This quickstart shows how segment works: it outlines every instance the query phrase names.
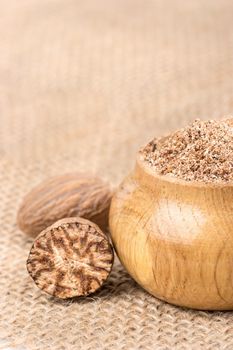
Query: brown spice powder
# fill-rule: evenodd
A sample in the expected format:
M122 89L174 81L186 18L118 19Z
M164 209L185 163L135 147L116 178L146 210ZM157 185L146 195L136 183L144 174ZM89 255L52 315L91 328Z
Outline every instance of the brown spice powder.
M158 138L153 140L144 148L140 151L143 156L145 161L159 174L174 176L187 181L220 182L228 182L233 181L233 118L219 121L212 120L206 121L196 120L190 125L166 137Z

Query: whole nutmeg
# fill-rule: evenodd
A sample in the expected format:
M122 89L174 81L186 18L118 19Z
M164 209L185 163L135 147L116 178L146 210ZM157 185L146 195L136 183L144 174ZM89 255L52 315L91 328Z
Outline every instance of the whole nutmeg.
M112 196L112 192L108 184L97 177L79 173L73 173L51 178L43 182L32 190L24 199L22 204L18 212L18 225L22 231L34 237L43 230L60 219L67 217L82 217L96 223L103 231L107 231L109 209Z
M107 236L100 230L98 226L87 220L79 218L66 218L59 221L47 228L38 235L31 248L27 262L27 270L37 286L45 292L55 297L64 299L81 296L85 296L95 292L100 288L108 277L112 268L114 257L113 249Z

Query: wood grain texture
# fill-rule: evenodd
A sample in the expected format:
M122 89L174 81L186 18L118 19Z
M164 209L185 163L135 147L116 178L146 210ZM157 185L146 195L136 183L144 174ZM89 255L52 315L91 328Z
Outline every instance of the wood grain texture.
M45 230L36 238L31 249L27 262L27 270L38 287L47 293L53 296L64 299L73 297L89 295L99 289L107 278L112 268L114 255L111 245L108 239L96 225L87 220L79 218L70 218L60 220L50 227Z
M143 162L139 154L135 171L124 180L118 191L113 198L110 211L110 230L114 246L121 261L133 278L150 293L161 299L174 304L192 308L210 310L233 310L233 184L220 185L214 184L205 184L194 182L187 182L169 177L156 175Z
M18 213L18 225L22 231L34 237L40 232L60 219L67 217L82 217L96 223L103 231L107 231L109 209L112 196L112 192L108 184L103 181L99 178L80 173L72 173L51 178L43 182L33 189L24 199Z

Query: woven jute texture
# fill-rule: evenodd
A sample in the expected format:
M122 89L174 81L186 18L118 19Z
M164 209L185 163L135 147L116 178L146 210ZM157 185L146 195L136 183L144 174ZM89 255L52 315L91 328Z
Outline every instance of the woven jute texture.
M1 230L0 239L0 338L3 344L35 350L96 349L148 350L155 349L233 349L233 312L203 312L182 309L157 300L139 287L130 277L117 260L110 278L101 291L88 298L61 302L42 293L32 282L26 271L25 263L32 240L21 233L16 224L17 209L24 194L37 183L49 176L79 170L98 174L116 186L133 166L137 149L153 137L181 127L195 118L218 118L233 113L233 0L154 0L2 0L0 4L0 223Z

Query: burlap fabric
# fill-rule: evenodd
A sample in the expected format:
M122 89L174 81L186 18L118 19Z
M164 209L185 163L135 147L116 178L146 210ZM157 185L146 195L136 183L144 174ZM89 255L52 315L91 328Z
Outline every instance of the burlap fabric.
M194 118L216 118L233 113L233 0L172 0L168 1L116 0L3 0L0 4L0 221L1 228L0 243L0 306L0 337L3 344L35 350L92 349L150 350L155 349L233 349L233 312L201 312L182 309L159 301L142 290L129 276L120 264L116 261L111 277L101 291L91 297L75 301L60 302L41 293L32 282L26 271L25 262L32 241L19 231L16 225L16 212L23 195L33 186L48 176L76 170L97 173L116 185L130 170L134 163L136 150L154 136L182 126Z

